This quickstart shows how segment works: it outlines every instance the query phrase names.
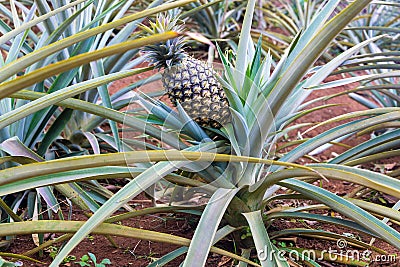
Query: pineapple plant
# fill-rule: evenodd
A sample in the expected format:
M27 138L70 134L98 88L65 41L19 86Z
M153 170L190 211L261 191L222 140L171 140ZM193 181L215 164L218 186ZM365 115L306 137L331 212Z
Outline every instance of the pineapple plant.
M349 158L354 163L360 152L344 159L346 165L321 163L301 166L292 163L308 152L344 134L356 132L375 125L400 118L400 112L394 110L389 115L380 113L375 117L338 126L301 144L288 152L277 161L270 160L262 155L271 145L270 138L285 134L285 126L294 118L308 112L297 112L307 88L321 81L360 47L353 47L334 60L317 69L309 70L322 51L346 24L367 5L370 0L355 0L343 12L326 22L340 1L329 1L308 29L304 30L279 63L275 65L270 54L263 60L261 54L261 40L254 49L250 33L256 0L249 0L236 56L231 62L219 51L224 63L224 84L232 109L232 124L224 129L234 150L232 154L214 154L225 152L226 142L184 142L189 146L182 148L173 136L165 138L172 129L182 121L165 105L156 105L146 113L163 109L171 113L171 117L160 111L160 119L168 120L163 128L153 127L149 122L115 110L53 93L41 94L24 90L12 96L33 100L38 97L40 101L99 115L129 125L169 144L173 149L159 149L150 145L151 150L138 150L106 154L70 157L36 163L21 157L2 157L3 162L14 160L22 165L0 170L0 196L15 194L25 189L85 180L116 178L125 179L131 175L133 179L100 206L89 203L95 211L86 222L56 220L20 221L20 217L0 200L2 210L11 214L16 222L1 222L0 236L59 232L75 233L49 266L54 267L59 266L76 245L90 233L122 236L169 243L180 247L152 262L148 266L163 266L169 261L186 253L182 266L206 266L209 252L221 254L239 261L238 266L288 266L294 264L312 266L319 266L310 256L295 260L278 257L284 252L288 255L297 255L298 247L277 247L273 241L284 236L307 236L317 238L322 241L345 239L361 248L374 250L373 245L345 236L309 227L273 231L271 225L274 220L279 224L282 219L311 220L356 229L374 237L378 237L400 248L400 234L380 218L386 217L398 225L397 203L393 209L358 199L343 198L315 184L316 179L335 179L353 182L398 198L400 190L400 181L386 175L348 166ZM207 204L198 207L170 204L136 210L129 208L129 212L112 216L116 211L129 204L131 199L159 181L162 177L187 188L187 198L191 197L201 189L211 196ZM179 212L183 211L200 218L191 240L175 235L126 226L119 222L128 218L152 214ZM196 164L214 162L215 169L201 171L206 179L197 182L187 170L179 175L173 172L181 168L195 168ZM312 205L280 208L279 201L286 199L310 199L318 204ZM183 53L179 54L172 51L170 55L164 54L170 65L184 65L189 57ZM223 238L231 240L233 235L237 254L213 246ZM343 215L346 219L328 214L312 213L311 210L321 210L321 205ZM368 264L334 254L329 256L343 262L363 266ZM200 127L193 127L194 137L185 134L178 137L191 141L202 135ZM35 247L36 251L57 241L65 240L71 235L64 235ZM280 186L289 189L288 194L273 195ZM278 127L274 127L267 112L269 106ZM222 168L215 163L229 161L227 167ZM57 102L49 103L47 96L56 98ZM256 262L250 257L256 253L260 257ZM15 82L20 84L24 81L17 78ZM219 170L227 175L219 177ZM271 167L266 173L264 166ZM273 65L277 66L270 75ZM32 107L25 106L31 113ZM176 40L169 43L177 45ZM44 74L49 68L41 70ZM179 99L174 102L179 106Z
M173 105L181 105L187 114L202 127L207 127L220 128L230 122L230 115L229 104L224 91L216 76L214 69L205 62L194 58L183 50L188 39L183 36L180 36L162 43L145 46L142 51L147 61L160 70L163 68L162 80L163 86L167 94ZM183 25L179 23L179 17L171 14L159 14L154 22L150 22L150 27L143 26L144 30L151 34L161 33L169 31L183 32Z

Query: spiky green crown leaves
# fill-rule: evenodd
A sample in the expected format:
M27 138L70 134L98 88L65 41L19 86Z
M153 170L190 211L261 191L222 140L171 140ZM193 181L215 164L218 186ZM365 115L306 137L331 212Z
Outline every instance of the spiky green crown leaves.
M184 51L184 47L186 42L186 37L181 36L169 40L163 43L159 43L152 45L148 45L143 47L142 51L147 61L155 65L155 67L159 69L163 68L167 68L175 65L182 61L187 55ZM150 27L142 25L142 29L148 33L151 34L163 33L169 31L174 31L180 33L184 31L184 27L179 19L179 16L175 13L169 13L167 14L158 14L155 22L150 21L149 23Z

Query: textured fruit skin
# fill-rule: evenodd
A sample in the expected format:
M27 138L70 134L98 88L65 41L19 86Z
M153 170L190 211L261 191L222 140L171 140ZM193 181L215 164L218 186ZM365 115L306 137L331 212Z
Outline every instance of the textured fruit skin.
M175 106L178 101L189 116L193 118L198 124L204 127L208 127L219 128L230 122L230 115L229 104L224 91L221 85L215 77L215 73L212 67L208 66L206 63L186 55L180 63L165 69L162 78L163 85L170 99Z

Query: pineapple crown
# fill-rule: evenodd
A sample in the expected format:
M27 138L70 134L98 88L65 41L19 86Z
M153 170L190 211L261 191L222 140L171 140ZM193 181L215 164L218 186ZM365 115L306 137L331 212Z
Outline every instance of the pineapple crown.
M165 42L152 45L143 46L142 51L147 61L155 65L155 67L159 69L163 68L167 68L175 65L182 61L187 55L184 51L184 47L186 42L186 38L184 36L180 36L173 39L168 40ZM171 12L166 14L158 14L155 22L150 21L149 23L150 27L142 25L143 30L150 34L163 33L168 31L183 32L184 28L180 22L179 17L175 12Z

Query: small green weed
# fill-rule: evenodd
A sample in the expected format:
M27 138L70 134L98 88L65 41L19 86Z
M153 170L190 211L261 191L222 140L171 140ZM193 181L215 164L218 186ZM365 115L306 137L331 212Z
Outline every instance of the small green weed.
M97 259L95 255L92 253L88 252L86 256L86 254L81 257L79 262L74 262L78 264L82 267L88 266L91 267L91 266L98 267L106 267L106 265L111 264L111 261L107 258L103 259L100 263L97 263ZM92 265L93 264L95 265Z
M273 241L272 239L272 243L277 246L282 248L293 247L294 247L294 244L291 242L288 243L284 241L278 241L274 239Z
M54 246L51 246L46 249L46 250L49 254L49 255L53 260L57 255L59 250L58 247ZM63 264L67 264L71 262L76 260L76 256L72 255L68 255L67 257L63 259Z

